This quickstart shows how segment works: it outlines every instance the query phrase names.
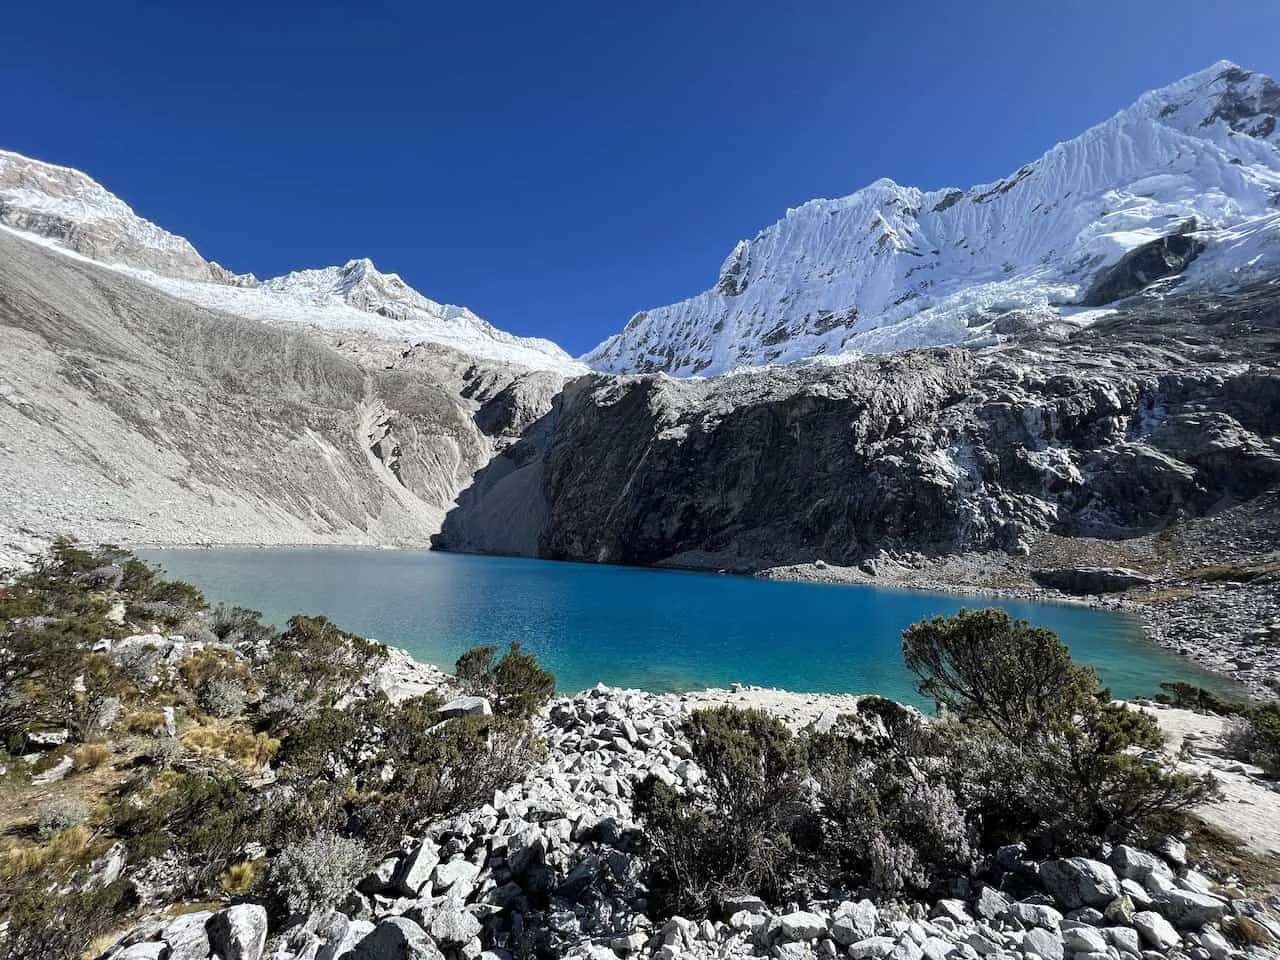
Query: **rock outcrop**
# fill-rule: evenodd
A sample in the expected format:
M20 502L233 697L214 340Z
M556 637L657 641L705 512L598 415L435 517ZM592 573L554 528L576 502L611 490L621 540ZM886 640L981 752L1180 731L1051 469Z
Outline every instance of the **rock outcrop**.
M791 367L706 380L674 380L663 375L580 378L569 383L550 411L480 473L447 518L438 544L450 549L526 554L560 559L749 569L820 559L847 565L878 554L941 556L966 551L1022 553L1043 533L1106 539L1135 538L1277 488L1280 475L1280 290L1268 285L1240 295L1184 298L1140 304L1085 329L1027 333L1007 345L980 350L951 348L911 351L834 366Z

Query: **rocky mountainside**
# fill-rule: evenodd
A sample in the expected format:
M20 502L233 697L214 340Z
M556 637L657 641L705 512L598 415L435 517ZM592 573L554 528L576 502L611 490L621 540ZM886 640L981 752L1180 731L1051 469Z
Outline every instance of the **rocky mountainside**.
M191 243L142 218L126 204L84 173L0 150L0 223L70 252L98 262L193 304L272 323L304 325L316 329L351 331L404 343L435 343L493 361L575 375L586 370L559 347L541 338L522 338L497 329L466 308L437 303L407 285L398 275L380 273L368 259L352 260L343 266L295 272L261 283L252 275L236 275L201 257Z
M456 494L499 447L545 409L561 381L557 374L476 358L433 343L405 344L349 333L340 350L296 327L275 326L206 308L168 295L134 275L72 257L9 231L0 231L0 504L0 560L61 532L91 540L146 542L426 544Z
M713 379L674 380L664 375L579 377L568 385L546 417L479 474L448 518L439 542L447 547L591 561L749 568L817 560L850 565L880 557L944 556L967 551L1025 554L1046 534L1113 540L1138 537L1280 486L1280 288L1274 282L1241 294L1152 298L1089 326L1039 329L985 350L949 347L865 358L845 365L793 367Z
M1187 290L1232 290L1275 275L1280 265L1280 84L1224 61L1155 92L994 184L925 191L883 179L844 198L807 202L730 252L712 289L682 302L637 313L623 330L583 358L597 370L620 373L718 374L744 368L816 357L881 353L920 346L993 343L1016 330L1068 317L1083 323L1099 315L1093 310L1150 285Z

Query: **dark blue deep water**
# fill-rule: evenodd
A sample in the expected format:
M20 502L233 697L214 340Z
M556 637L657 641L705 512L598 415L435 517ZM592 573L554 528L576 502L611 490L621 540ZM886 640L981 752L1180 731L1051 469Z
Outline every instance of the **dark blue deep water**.
M138 551L141 557L202 588L211 600L252 607L279 625L295 612L323 613L347 629L407 649L418 658L447 667L469 646L518 641L556 673L561 690L573 691L599 682L665 692L741 682L813 692L868 692L918 702L901 660L900 631L924 617L997 602L985 599L871 587L788 583L709 574L425 552L319 548L178 549ZM1184 679L1221 689L1224 682L1143 639L1136 621L1125 615L1067 605L1000 601L1014 615L1054 629L1066 640L1077 659L1097 667L1117 696L1152 695L1162 679Z

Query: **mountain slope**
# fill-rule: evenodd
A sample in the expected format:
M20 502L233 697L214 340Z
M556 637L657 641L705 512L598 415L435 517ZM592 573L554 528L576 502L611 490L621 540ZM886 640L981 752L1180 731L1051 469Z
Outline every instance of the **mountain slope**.
M129 206L82 172L0 151L0 224L39 238L59 249L94 260L194 304L265 322L304 325L326 330L348 330L389 340L440 344L484 359L572 375L586 370L557 345L545 339L518 337L493 327L466 308L437 303L414 290L397 275L380 273L368 259L350 261L345 266L295 272L260 284L253 275L236 275L202 258L191 243L138 216Z
M126 273L60 253L7 230L0 230L0 482L0 569L37 542L65 532L92 541L141 542L427 544L456 494L528 418L540 416L562 381L552 374L481 361L436 345L386 353L375 365L355 362L297 327L268 325L177 300Z
M1084 323L1098 316L1080 308L1104 303L1183 270L1184 289L1236 287L1280 272L1280 85L1224 61L1155 92L995 184L926 192L882 179L845 198L807 202L749 241L741 241L725 261L715 287L689 300L636 314L623 330L582 358L599 371L714 375L740 368L846 353L859 354L950 343L990 344L1009 332L1062 318Z

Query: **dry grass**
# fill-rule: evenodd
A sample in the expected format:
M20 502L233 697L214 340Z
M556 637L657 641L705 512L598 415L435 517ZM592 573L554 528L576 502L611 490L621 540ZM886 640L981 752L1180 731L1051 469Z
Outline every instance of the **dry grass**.
M1252 851L1236 837L1218 828L1202 822L1197 822L1187 845L1199 856L1207 860L1221 876L1233 875L1239 878L1241 884L1255 895L1261 894L1261 899L1274 892L1280 892L1280 856L1265 856Z
M125 733L131 734L152 735L158 734L165 727L164 715L161 710L141 709L128 713L121 724Z
M1205 582L1250 582L1266 575L1280 573L1280 562L1264 562L1234 564L1217 564L1192 569L1183 573L1183 579Z
M182 738L183 747L210 757L233 761L252 770L259 769L272 759L280 747L280 741L263 733L256 734L241 724L227 724L211 723L188 731Z
M88 864L101 850L102 846L86 826L73 826L56 833L44 844L21 841L11 842L0 854L0 876L9 881L16 881L36 873L54 870L60 873Z
M96 770L108 761L112 756L112 750L110 746L104 743L85 743L76 748L72 754L74 771L81 773Z
M239 862L231 865L218 881L222 890L231 896L243 896L249 893L256 883L266 864L265 860Z
M1222 930L1225 935L1236 943L1246 947L1252 946L1263 947L1270 946L1274 941L1268 930L1260 923L1248 917L1242 916L1233 916L1225 919L1222 924Z

